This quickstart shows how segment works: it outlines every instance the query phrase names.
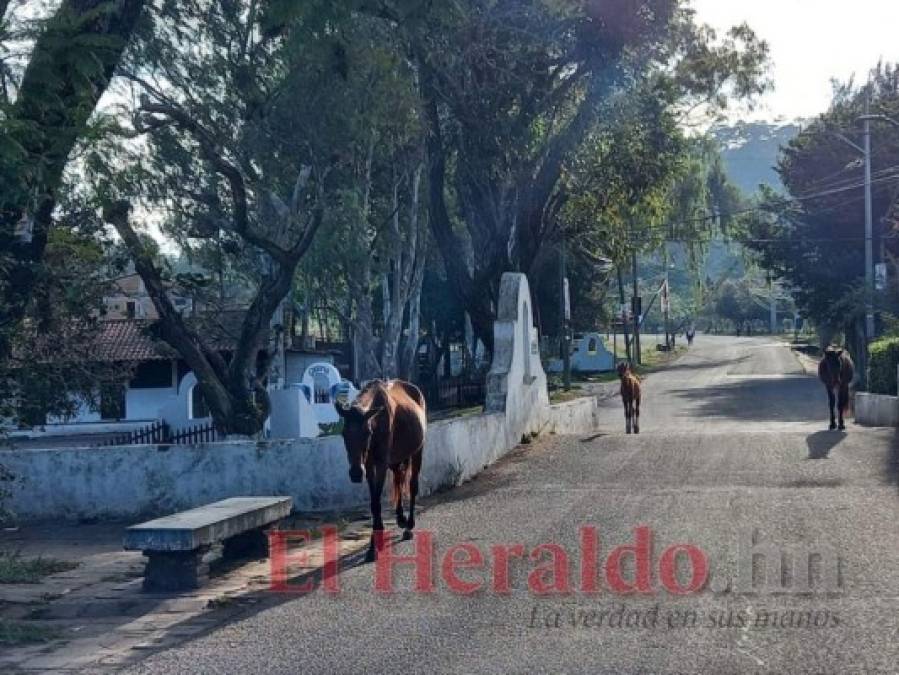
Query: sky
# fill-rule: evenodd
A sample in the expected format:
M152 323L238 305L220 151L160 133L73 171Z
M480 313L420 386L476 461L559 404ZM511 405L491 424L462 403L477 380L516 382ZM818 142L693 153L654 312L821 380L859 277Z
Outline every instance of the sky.
M699 20L723 31L733 25L746 22L770 45L773 68L771 74L776 89L763 98L758 109L743 118L772 121L782 118L789 120L814 116L826 110L831 100L831 78L846 80L854 74L857 82L866 80L868 71L881 59L887 62L899 62L899 0L692 0Z

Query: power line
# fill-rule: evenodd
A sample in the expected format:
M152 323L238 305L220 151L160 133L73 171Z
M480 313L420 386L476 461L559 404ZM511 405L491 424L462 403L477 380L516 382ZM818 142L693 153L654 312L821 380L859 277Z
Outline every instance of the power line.
M661 230L669 230L684 225L713 221L719 218L731 218L741 215L758 212L768 212L772 209L756 206L719 214L711 213L707 215L675 221L670 221L656 225L647 225L642 227L640 231ZM850 185L816 193L789 198L785 198L781 201L783 206L793 203L800 203L814 199L845 193L865 187L865 182ZM899 178L899 166L890 168L897 172L872 180L872 185L889 182ZM836 210L842 208L847 204L856 201L860 201L863 197L852 201L844 202L839 205L821 210Z

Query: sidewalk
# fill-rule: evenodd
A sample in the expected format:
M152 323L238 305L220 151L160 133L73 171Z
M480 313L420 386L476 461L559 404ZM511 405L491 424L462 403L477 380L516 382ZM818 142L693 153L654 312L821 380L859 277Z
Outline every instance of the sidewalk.
M253 560L214 569L209 585L197 591L178 595L142 593L143 556L139 553L122 551L121 544L125 524L32 523L30 524L17 531L0 531L0 552L20 554L23 559L41 557L77 563L75 569L48 576L37 584L0 584L0 623L24 625L28 631L45 637L43 642L10 646L0 642L0 672L35 672L85 669L113 671L146 655L148 650L162 649L200 635L255 608L283 602L285 597L269 593L270 569L269 559ZM343 529L339 543L342 560L361 554L368 542L367 516ZM321 543L311 542L304 565L288 565L289 575L301 577L321 567ZM288 523L284 529L314 529L323 522L307 519ZM288 553L295 553L298 547L292 546Z

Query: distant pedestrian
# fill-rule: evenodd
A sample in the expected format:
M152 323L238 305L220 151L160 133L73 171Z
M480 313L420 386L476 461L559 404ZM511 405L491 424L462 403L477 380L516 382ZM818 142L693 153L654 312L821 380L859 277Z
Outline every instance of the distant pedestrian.
M695 330L693 327L689 327L685 332L686 337L689 346L692 346L695 335Z

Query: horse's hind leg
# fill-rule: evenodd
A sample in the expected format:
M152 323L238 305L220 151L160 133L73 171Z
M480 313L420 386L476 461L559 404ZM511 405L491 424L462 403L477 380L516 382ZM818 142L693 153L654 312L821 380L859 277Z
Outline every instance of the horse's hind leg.
M403 495L406 478L406 473L408 469L408 464L402 464L392 468L394 484L394 496L396 511L396 519L397 527L402 528L408 527L408 522L403 510Z
M828 394L830 414L830 429L834 431L837 427L835 412L836 398L833 389L830 387L828 387Z
M626 425L626 434L631 434L632 430L631 423L631 419L632 415L631 410L631 403L626 401L624 404L625 417Z
M374 562L377 558L377 550L383 546L384 528L381 512L381 498L386 476L386 467L371 466L366 468L366 472L370 494L370 507L372 515L372 535L369 549L366 556L366 562Z
M635 398L634 405L634 421L633 425L635 435L640 433L639 425L640 409L640 403L641 399L639 395Z
M841 384L839 392L838 410L839 414L839 423L838 428L841 430L845 430L844 413L848 409L849 401L849 392L847 384Z
M419 489L419 477L421 469L423 456L423 451L419 450L411 459L410 466L411 475L410 476L410 487L409 491L410 497L409 512L409 516L403 536L404 540L412 539L415 525L415 504Z

